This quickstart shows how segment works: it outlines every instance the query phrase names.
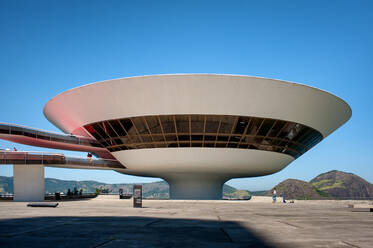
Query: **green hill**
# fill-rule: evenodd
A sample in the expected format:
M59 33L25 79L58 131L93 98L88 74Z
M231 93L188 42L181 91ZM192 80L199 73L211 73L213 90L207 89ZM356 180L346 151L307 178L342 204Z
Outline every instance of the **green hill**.
M278 197L279 196L285 195L287 199L321 199L325 198L325 194L322 192L320 192L314 187L310 183L303 181L295 179L288 179L284 181L275 186L277 193ZM272 195L272 190L271 190L266 193L267 197Z
M345 198L352 199L369 198L373 197L373 185L356 175L349 173L333 170L319 175L309 182L307 182L295 179L288 179L275 186L277 190L278 196L285 195L289 199L341 199ZM272 195L272 189L266 193L267 197Z
M366 181L360 177L351 173L342 172L342 171L333 170L326 173L321 174L310 181L313 186L314 187L328 195L335 198L360 198L373 197L373 185Z
M262 196L266 195L267 191L268 190L263 190L259 191L250 191L251 195L254 196Z

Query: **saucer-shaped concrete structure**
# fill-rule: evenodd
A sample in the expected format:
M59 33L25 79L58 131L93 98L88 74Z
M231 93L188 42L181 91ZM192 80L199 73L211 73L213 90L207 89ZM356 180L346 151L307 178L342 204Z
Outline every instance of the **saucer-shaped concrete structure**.
M54 97L45 105L44 112L47 119L66 133L95 139L117 159L126 168L114 170L122 173L141 176L161 177L170 184L170 198L175 199L221 199L223 183L232 178L262 176L278 172L345 123L351 117L351 109L343 100L327 92L304 85L277 80L245 76L206 74L179 74L177 75L157 75L126 78L94 83L69 90Z

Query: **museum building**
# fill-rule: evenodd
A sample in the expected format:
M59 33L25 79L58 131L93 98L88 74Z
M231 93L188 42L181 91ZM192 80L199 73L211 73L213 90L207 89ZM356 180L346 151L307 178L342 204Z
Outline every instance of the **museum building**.
M68 168L111 169L124 174L162 178L170 184L170 199L221 199L223 183L233 178L263 176L278 172L309 150L351 118L351 110L347 103L338 97L322 90L300 84L271 79L247 76L208 74L175 74L132 77L93 83L66 91L48 101L44 109L44 114L49 121L62 130L65 134L55 134L9 124L0 124L0 138L24 144L61 149L91 152L98 157L95 161L102 165L93 166L71 162L67 163L49 163L40 165L43 171L45 165ZM29 168L19 166L19 170L25 171ZM20 178L25 177L24 173L18 173Z

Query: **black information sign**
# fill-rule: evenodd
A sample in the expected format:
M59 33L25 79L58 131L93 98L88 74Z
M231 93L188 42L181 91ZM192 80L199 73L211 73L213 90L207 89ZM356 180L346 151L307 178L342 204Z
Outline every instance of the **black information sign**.
M119 190L119 199L122 199L123 194L123 190L121 187Z
M133 188L133 207L138 208L142 208L142 185L134 185Z

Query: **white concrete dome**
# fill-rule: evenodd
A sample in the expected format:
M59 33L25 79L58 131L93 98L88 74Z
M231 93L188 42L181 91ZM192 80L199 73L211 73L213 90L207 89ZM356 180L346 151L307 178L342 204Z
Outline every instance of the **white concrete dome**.
M205 74L182 74L178 75L162 75L135 77L111 80L87 85L66 91L53 98L45 105L44 112L46 118L66 133L95 137L105 147L127 168L122 173L144 176L162 177L169 182L171 197L178 199L217 199L221 197L221 185L231 178L267 175L279 171L347 121L351 116L351 109L343 100L327 92L307 86L278 80L244 76Z

